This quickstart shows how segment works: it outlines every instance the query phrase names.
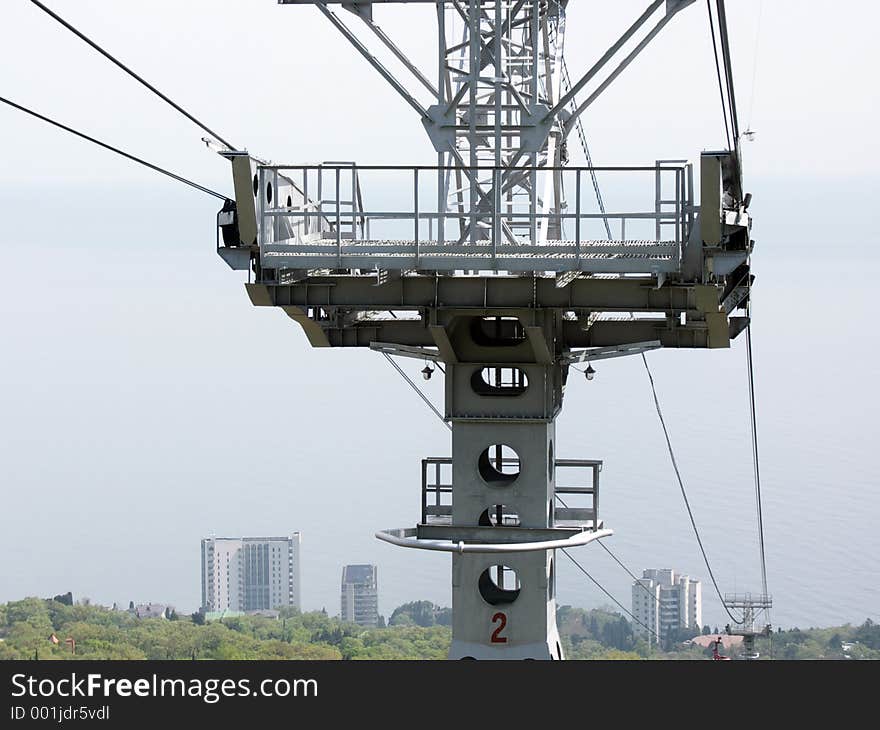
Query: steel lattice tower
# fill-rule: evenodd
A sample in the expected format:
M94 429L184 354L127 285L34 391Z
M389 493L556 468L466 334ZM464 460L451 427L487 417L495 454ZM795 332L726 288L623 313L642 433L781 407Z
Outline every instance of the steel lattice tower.
M690 0L654 1L584 75L570 82L563 59L566 0L400 0L436 6L437 71L432 75L421 71L373 20L374 6L395 13L397 2L279 0L282 5L315 5L418 115L437 154L437 166L267 165L240 150L222 152L232 162L236 200L220 212L218 252L232 268L249 271L247 290L254 305L278 307L300 324L314 347L362 347L445 365L445 418L452 426L452 456L425 459L422 466L422 515L417 527L378 533L379 538L400 546L452 552L453 642L449 658L562 659L555 615L555 558L557 549L579 546L609 534L598 513L600 461L562 459L555 453L555 422L571 365L663 347L723 348L747 326L747 316L731 316L745 306L751 281L748 200L742 193L737 152L703 153L700 165L700 208L696 207L692 167L684 161L662 161L643 167L568 167L568 143L583 113ZM650 195L643 210L609 211L591 201L596 173L647 184ZM351 27L352 21L412 79L402 82ZM381 191L379 205L366 206L368 184ZM352 13L343 20L333 6Z

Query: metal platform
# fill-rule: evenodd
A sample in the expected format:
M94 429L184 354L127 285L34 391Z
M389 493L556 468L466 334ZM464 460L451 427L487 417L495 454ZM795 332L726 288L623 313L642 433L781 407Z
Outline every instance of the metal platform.
M379 531L375 537L398 546L426 550L462 553L513 553L577 547L613 534L598 517L599 476L603 462L596 460L555 459L553 468L586 471L588 476L574 479L574 484L554 484L554 515L549 528L521 527L518 513L502 510L496 514L486 510L474 524L454 524L452 469L454 460L450 457L431 457L422 460L422 520L416 527ZM497 463L515 470L519 469L519 458L503 458Z
M509 169L498 167L359 166L352 163L305 166L258 166L253 179L254 191L264 191L257 214L257 243L261 265L268 269L402 270L524 272L571 272L670 274L681 270L682 245L689 237L695 216L692 166L688 164L663 162L647 167L517 167L519 184L532 179L536 187L540 176L554 175L557 185L571 189L574 199L553 211L532 196L515 195ZM641 199L650 194L650 208L619 212L596 212L588 203L587 176L602 173L636 189L641 183ZM474 178L487 175L489 188L481 189L473 202L460 201L450 207L447 198L454 178ZM365 182L379 199L381 203L366 207L363 193ZM615 241L604 235L614 229L620 234Z
M232 268L247 270L254 276L247 289L255 306L279 306L304 327L314 346L368 346L377 341L436 347L434 326L444 326L464 308L488 310L519 308L534 311L553 309L562 320L563 347L596 347L656 340L666 347L726 347L747 324L747 318L730 316L745 305L751 280L748 268L750 219L741 205L726 208L721 186L728 184L729 153L705 153L701 163L702 210L694 204L693 168L688 162L663 160L647 166L590 167L370 166L342 163L291 166L263 164L244 153L224 153L232 162L237 201L235 219L226 225L217 251ZM600 212L589 202L590 179L597 174L619 182L632 209ZM541 178L569 196L550 207L532 191L542 187ZM400 312L418 312L418 321L399 321ZM706 220L707 200L718 213Z
M308 244L282 243L266 244L261 247L261 262L264 267L274 269L347 269L428 270L442 272L461 270L524 272L546 271L557 272L575 271L589 273L641 273L648 274L673 273L680 269L681 244L669 241L583 241L575 243L568 241L548 241L541 245L517 244L497 245L489 244L441 244L435 241L421 242L411 241L363 241L338 245L334 243L316 243Z

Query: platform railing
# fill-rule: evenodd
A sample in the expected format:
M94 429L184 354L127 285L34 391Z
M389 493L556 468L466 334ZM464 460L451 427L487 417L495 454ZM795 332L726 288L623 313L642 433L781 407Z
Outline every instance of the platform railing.
M724 593L724 602L726 606L735 608L752 607L756 609L772 608L772 596L766 594L752 593Z
M422 460L422 487L421 524L427 524L431 522L451 522L452 516L452 480L451 469L453 461L451 457L430 457Z
M557 484L555 488L554 525L564 526L589 525L591 530L599 530L598 515L599 477L602 467L602 460L555 459L556 476L561 477L560 470L581 470L571 483ZM453 461L451 457L430 457L422 460L421 524L451 524L453 512L453 491L452 468ZM502 460L502 467L517 467L520 459L505 456ZM584 470L589 473L583 477Z
M599 460L584 460L556 459L555 464L556 473L555 502L555 520L557 524L591 522L593 531L598 529L599 480L603 462ZM572 484L560 484L564 470L590 470L586 478L582 477L583 471L577 471Z
M677 161L641 167L516 167L356 166L350 163L292 166L260 166L258 172L260 190L281 178L294 181L301 197L288 206L289 198L276 195L271 204L262 199L258 210L261 254L291 257L278 267L309 267L365 268L373 256L394 268L435 268L446 257L453 268L470 259L477 269L505 269L512 257L533 257L537 268L556 259L565 259L564 269L583 269L583 260L601 255L615 257L659 255L672 259L677 267L682 244L687 240L694 219L693 180L690 164ZM557 210L535 205L531 195L519 186L534 173L555 176L553 183L570 198ZM591 175L600 174L609 185L606 202L624 198L621 210L598 211L592 199ZM641 178L644 184L643 207L628 199ZM460 195L461 205L450 201L450 196L468 191L477 186L476 205L470 204L469 195ZM462 189L449 190L457 175L462 178ZM614 240L608 240L605 224L610 223Z

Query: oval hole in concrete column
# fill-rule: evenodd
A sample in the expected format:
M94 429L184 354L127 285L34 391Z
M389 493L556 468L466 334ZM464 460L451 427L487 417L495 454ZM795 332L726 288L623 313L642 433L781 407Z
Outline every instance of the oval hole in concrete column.
M499 526L510 527L516 527L520 526L520 519L516 510L506 505L493 505L481 513L478 522L479 526L486 527L495 527Z
M527 374L519 368L513 367L478 367L471 376L471 388L478 395L488 397L496 396L505 397L513 397L521 395L527 390L529 384Z
M478 580L478 588L483 599L489 604L495 606L513 603L518 598L521 588L520 582L515 571L507 566L499 565L494 565L483 571Z
M497 444L489 447L482 452L478 460L478 470L480 475L487 484L494 486L506 486L515 481L520 472L520 461L516 452L509 446L502 444Z

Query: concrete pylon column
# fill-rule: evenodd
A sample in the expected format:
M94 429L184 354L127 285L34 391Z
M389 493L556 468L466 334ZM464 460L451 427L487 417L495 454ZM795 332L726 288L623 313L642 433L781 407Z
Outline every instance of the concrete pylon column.
M446 410L452 425L452 524L459 528L480 528L479 543L503 543L498 526L545 530L554 526L555 457L555 418L561 406L564 371L552 355L554 324L552 319L526 327L522 318L507 316L463 317L447 329L458 362L446 364ZM538 550L518 552L454 554L452 564L453 638L449 656L453 659L562 659L562 651L556 624L555 581L555 550Z
M453 641L450 652L451 659L561 659L562 652L556 622L554 551L533 551L501 554L471 554L453 555L452 576L453 617ZM540 528L552 527L553 493L554 489L552 459L555 428L553 423L519 423L502 419L493 419L475 423L453 422L453 522L457 525L484 526L501 525ZM498 464L499 451L503 452L502 459L515 459L519 461Z

